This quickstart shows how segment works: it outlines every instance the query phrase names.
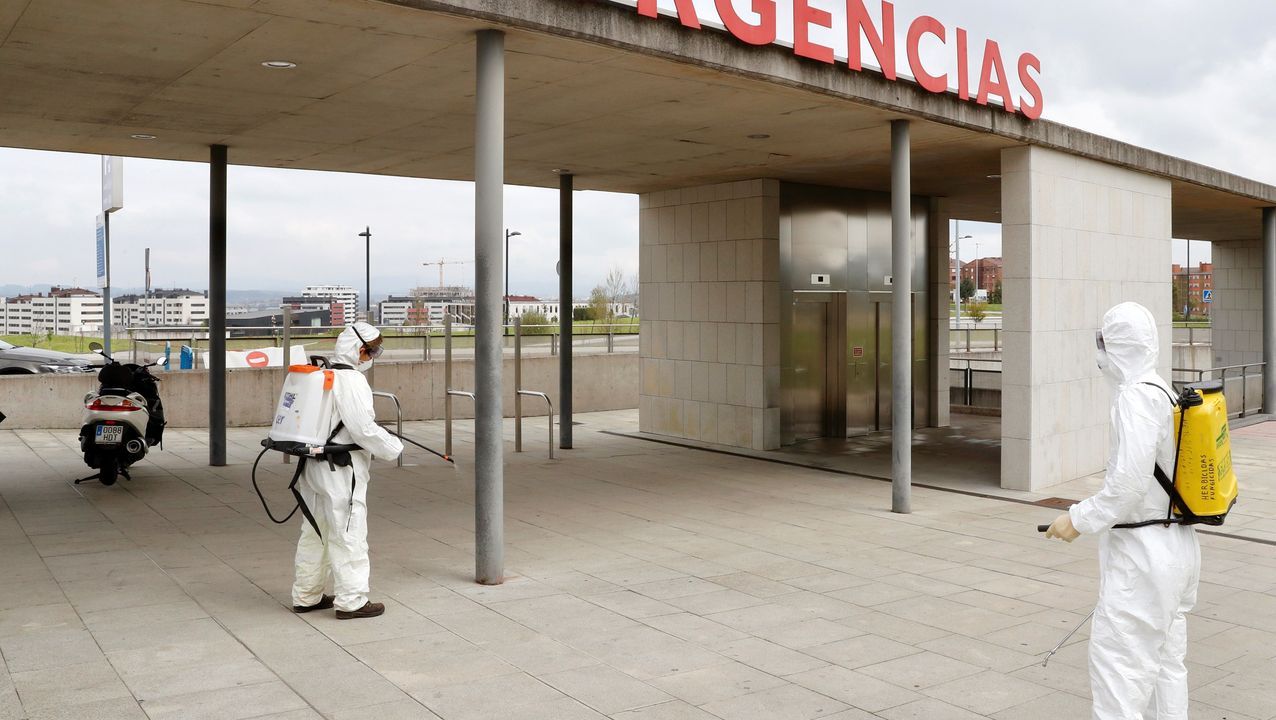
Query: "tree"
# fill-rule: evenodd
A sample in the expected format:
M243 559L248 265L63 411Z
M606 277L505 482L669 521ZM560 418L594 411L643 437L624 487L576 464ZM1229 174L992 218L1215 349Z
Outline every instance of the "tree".
M987 304L983 302L971 302L966 309L968 314L973 320L977 324L983 321L987 315Z
M961 280L960 289L961 297L963 301L968 300L974 296L976 291L974 281L970 278L964 278Z
M590 319L596 321L607 321L611 319L610 304L606 288L602 284L595 287L591 293L589 304L589 311Z
M602 286L607 302L614 306L627 302L634 291L631 276L627 276L619 266L613 266L606 277Z
M552 334L555 328L549 327L549 321L544 313L529 310L521 314L522 335L537 335Z
M1002 288L1002 284L999 280L990 296L990 304L999 305L1003 304Z

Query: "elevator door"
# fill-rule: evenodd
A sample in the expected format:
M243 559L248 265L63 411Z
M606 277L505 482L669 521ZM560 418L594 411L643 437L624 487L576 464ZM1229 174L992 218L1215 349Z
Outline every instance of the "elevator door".
M892 361L893 343L891 328L893 305L889 298L872 303L875 310L875 365L876 371L874 400L875 430L884 431L891 429L892 403Z
M799 441L825 436L825 420L828 414L827 399L829 394L827 361L828 353L828 304L821 302L794 302L793 307L792 323L793 341L793 383L791 391L792 411L792 426L795 440Z

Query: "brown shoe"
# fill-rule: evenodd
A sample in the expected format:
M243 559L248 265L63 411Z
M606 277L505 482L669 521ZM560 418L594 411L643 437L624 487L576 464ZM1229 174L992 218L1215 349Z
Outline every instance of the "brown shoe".
M323 595L320 601L314 605L310 606L303 606L293 605L293 611L298 614L311 612L312 611L332 608L334 605L335 596L331 595Z
M376 617L382 615L385 610L384 604L369 601L362 607L353 611L347 611L337 610L336 615L337 619L342 620L368 618Z

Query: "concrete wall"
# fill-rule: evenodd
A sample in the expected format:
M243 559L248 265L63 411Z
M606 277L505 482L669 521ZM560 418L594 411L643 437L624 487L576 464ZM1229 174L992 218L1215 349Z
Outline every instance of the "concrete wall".
M79 427L83 395L97 386L94 376L36 375L0 378L0 409L8 415L2 429L58 429ZM587 412L633 408L638 406L638 358L631 354L580 355L574 358L574 412ZM407 420L441 419L444 415L444 366L442 362L381 363L368 375L374 389L398 395ZM236 369L228 371L228 424L232 426L269 426L282 382L281 370ZM208 373L204 371L164 372L160 388L170 428L207 428ZM536 357L523 360L523 388L549 393L556 409L559 404L557 357ZM456 360L453 366L453 388L474 391L473 360ZM514 414L513 359L505 360L505 415ZM525 416L544 416L545 404L537 398L523 398ZM473 402L458 397L454 405L456 418L473 417ZM383 419L394 418L392 403L377 400L378 411Z
M1264 261L1261 241L1251 240L1213 244L1214 276L1214 301L1211 311L1212 323L1213 367L1224 367L1263 361L1263 330L1262 277ZM1255 235L1260 229L1256 223Z
M640 419L642 431L751 449L774 449L780 446L779 183L773 180L752 180L641 195L641 362Z
M1171 264L1171 186L1167 180L1029 145L1002 151L1002 198L1005 313L1002 474L1002 487L1036 490L1102 470L1108 441L1109 392L1094 362L1094 334L1106 309L1122 300L1143 303L1157 318L1161 341L1160 370L1168 378L1171 360L1171 279L1166 270Z

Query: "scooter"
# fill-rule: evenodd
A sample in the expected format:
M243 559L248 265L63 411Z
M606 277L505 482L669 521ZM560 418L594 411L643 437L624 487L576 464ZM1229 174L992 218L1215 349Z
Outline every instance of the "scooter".
M162 357L147 365L123 364L105 354L102 344L90 343L90 349L108 361L98 374L99 389L85 395L83 420L79 438L86 464L99 472L94 475L76 480L76 484L96 479L106 486L114 485L119 475L131 480L128 468L145 457L151 447L162 444L162 436L165 423L163 409L158 390L159 379L149 372L149 368L166 365L166 360Z

